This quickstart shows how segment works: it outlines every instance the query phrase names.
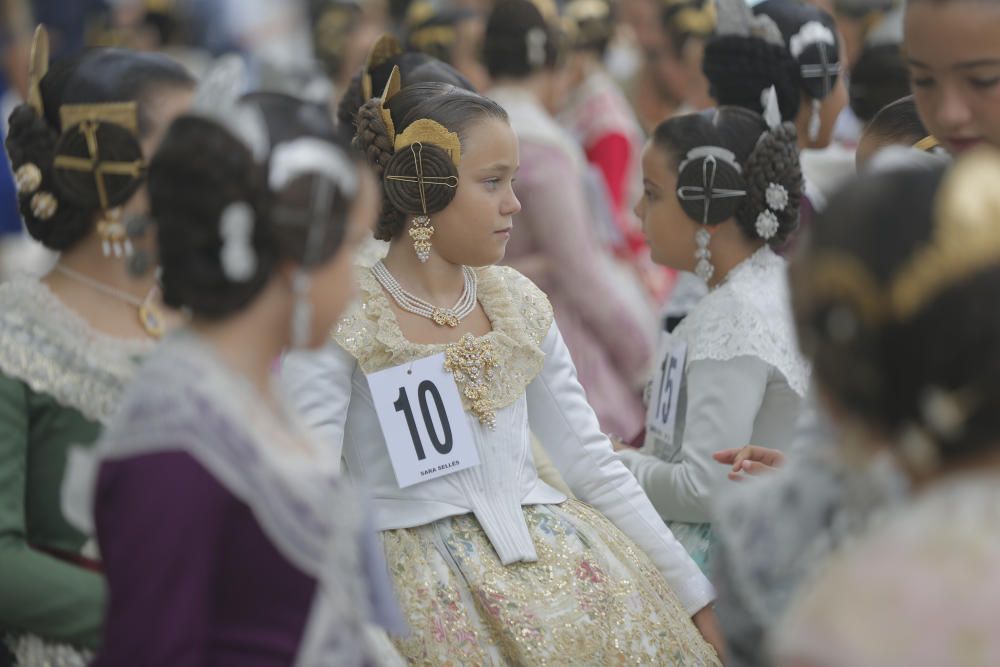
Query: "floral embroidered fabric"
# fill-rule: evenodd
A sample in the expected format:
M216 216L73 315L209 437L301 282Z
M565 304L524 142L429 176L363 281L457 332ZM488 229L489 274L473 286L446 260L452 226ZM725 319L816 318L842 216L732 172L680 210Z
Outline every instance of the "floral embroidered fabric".
M411 632L409 636L394 641L410 665L646 664L708 667L719 663L713 649L706 644L676 597L649 559L595 510L572 499L560 505L527 506L522 511L538 553L538 562L502 565L477 520L471 514L453 517L416 528L382 532L389 567Z

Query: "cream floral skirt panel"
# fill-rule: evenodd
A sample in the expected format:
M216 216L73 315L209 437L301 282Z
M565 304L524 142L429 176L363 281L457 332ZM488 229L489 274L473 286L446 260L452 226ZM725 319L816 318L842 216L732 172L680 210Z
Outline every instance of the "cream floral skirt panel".
M719 666L715 652L702 638L671 589L647 556L600 514L581 502L570 500L558 505L526 506L523 511L538 554L538 562L502 565L477 520L471 514L443 519L425 526L381 532L383 543L399 600L410 628L410 635L394 641L402 656L414 665L520 665L648 665Z

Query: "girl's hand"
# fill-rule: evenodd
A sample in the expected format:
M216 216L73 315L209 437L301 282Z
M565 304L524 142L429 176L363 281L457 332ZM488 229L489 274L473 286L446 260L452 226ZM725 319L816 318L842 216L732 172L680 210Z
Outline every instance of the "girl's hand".
M770 472L783 466L785 462L785 455L778 450L749 445L742 448L724 450L713 454L713 458L719 463L733 466L728 477L734 481L741 481L747 475L759 475L766 472Z

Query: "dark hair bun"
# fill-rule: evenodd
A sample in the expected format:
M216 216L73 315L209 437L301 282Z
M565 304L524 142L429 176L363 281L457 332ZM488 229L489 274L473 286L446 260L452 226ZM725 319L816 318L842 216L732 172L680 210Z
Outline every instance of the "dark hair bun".
M734 216L745 196L725 196L720 190L746 190L742 176L735 166L715 155L690 158L682 157L677 179L677 195L681 207L688 216L696 222L711 225L717 225ZM683 196L687 192L694 196Z
M247 147L229 132L212 121L194 116L184 116L175 121L150 166L149 185L152 212L158 223L159 250L163 269L162 280L164 303L175 308L187 308L197 315L212 319L221 318L238 311L251 301L268 280L276 259L276 247L267 225L260 223L266 213L259 194L266 191L266 181ZM255 220L251 245L258 261L255 274L246 282L235 283L227 279L220 260L223 243L218 223L224 211L232 202L246 202L253 208Z
M488 19L483 47L483 59L492 78L524 78L535 72L555 65L559 59L559 36L547 23L536 5L528 0L506 0L496 3Z
M426 144L414 144L394 154L386 166L383 185L387 199L398 210L412 215L437 213L447 207L454 198L457 186L458 172L448 153L438 146ZM423 198L417 176L418 160L424 177Z
M702 68L710 85L710 93L720 105L729 105L742 107L758 113L763 113L761 92L774 85L783 121L795 120L801 103L799 84L798 64L785 47L755 37L731 35L710 38L705 48Z
M763 211L771 211L778 220L778 230L768 241L771 245L778 246L784 243L798 226L800 203L804 187L798 149L796 128L792 123L784 123L763 133L742 167L747 185L747 194L737 212L737 221L750 238L760 238L756 228L757 218ZM772 183L784 189L787 199L783 206L773 207L769 205L767 193Z
M357 133L354 140L355 147L363 153L379 178L383 178L387 167L394 156L394 149L386 127L380 113L381 99L375 98L365 103L357 113ZM405 226L405 214L394 207L388 195L387 188L383 187L382 192L383 204L373 232L375 239L389 241Z
M19 209L31 236L48 248L57 251L66 250L88 234L93 225L93 216L97 208L80 208L62 204L62 193L55 180L52 167L58 136L55 130L30 106L26 104L18 106L11 115L8 135L5 144L14 171L26 164L34 164L42 172L42 180L38 192L49 192L56 198L58 206L53 216L45 220L35 217L31 204L33 193L18 193ZM92 183L94 176L88 175Z
M53 167L54 180L60 193L60 198L77 207L95 211L103 208L99 187L103 187L109 209L125 203L141 185L145 170L141 146L135 137L128 129L112 123L100 122L93 127L93 137L98 147L97 163L90 170L58 165L58 158L63 157L86 161L94 160L89 144L87 123L82 123L65 130L55 146L56 162ZM135 165L135 172L131 174L114 171L99 174L95 171L102 166L107 167L113 164L119 166Z

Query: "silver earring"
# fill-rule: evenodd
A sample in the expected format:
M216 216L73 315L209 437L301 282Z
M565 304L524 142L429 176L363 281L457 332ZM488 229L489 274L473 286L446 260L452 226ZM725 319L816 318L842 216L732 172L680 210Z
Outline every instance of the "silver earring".
M708 284L714 274L715 270L711 262L711 253L709 246L711 239L711 235L706 228L700 228L696 235L696 239L697 248L695 254L697 261L695 269L695 274Z
M808 135L811 142L818 141L821 125L821 104L820 100L813 99L810 120L808 128Z
M293 348L299 349L307 347L311 339L312 317L312 305L309 299L311 280L306 271L298 270L294 276L292 286L294 298L291 327L291 344Z

